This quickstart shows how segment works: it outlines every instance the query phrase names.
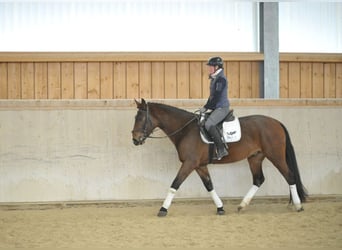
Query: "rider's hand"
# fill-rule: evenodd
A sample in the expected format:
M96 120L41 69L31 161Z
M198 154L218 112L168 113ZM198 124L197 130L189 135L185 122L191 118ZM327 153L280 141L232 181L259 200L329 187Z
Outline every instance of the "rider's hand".
M203 107L200 109L200 113L205 113L207 110L207 108Z

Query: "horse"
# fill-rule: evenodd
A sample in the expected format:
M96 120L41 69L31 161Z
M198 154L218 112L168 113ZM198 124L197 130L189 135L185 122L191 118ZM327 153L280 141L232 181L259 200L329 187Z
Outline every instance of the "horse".
M179 188L192 171L196 171L214 202L216 206L216 212L219 216L225 214L222 201L215 191L212 180L207 167L208 163L218 164L231 163L247 159L253 179L252 186L242 200L237 209L239 211L245 208L249 204L256 193L265 180L262 168L262 162L266 158L276 167L285 179L289 186L290 192L290 201L298 212L303 211L302 202L305 202L308 193L302 183L293 146L287 129L282 123L275 119L267 116L259 115L252 115L239 118L241 129L241 139L237 142L229 143L229 154L220 160L210 159L209 145L203 142L200 136L199 115L173 106L159 103L147 102L142 98L141 102L134 100L138 109L132 133L132 139L135 146L144 144L145 140L150 137L155 128L161 129L172 142L176 148L180 162L182 163L180 168L170 187L166 197L157 215L160 217L166 216L169 208L176 193Z

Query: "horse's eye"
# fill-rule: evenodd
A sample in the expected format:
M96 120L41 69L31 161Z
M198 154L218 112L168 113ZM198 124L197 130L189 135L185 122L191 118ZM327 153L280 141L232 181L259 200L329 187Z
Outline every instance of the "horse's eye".
M138 119L140 121L141 121L145 118L143 116L139 116Z

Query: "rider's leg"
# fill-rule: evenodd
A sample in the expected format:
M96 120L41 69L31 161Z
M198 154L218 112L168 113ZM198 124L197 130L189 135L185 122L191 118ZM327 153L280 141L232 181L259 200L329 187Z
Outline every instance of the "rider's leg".
M224 119L227 115L229 111L229 110L228 106L227 108L219 108L214 110L210 115L205 123L205 127L209 133L213 140L217 149L217 156L218 160L227 155L228 155L228 153L222 138L221 134L216 127L216 125Z

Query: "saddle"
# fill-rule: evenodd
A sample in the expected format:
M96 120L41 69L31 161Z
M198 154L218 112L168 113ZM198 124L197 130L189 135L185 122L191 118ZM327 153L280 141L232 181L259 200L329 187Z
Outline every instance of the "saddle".
M217 126L217 127L220 132L224 142L227 143L236 142L240 140L241 138L241 129L239 119L233 114L234 110L230 110L228 114ZM202 114L202 116L200 119L200 133L202 141L208 144L213 144L211 137L206 129L205 130L204 123L207 118L208 118L209 114L204 113L206 114Z

